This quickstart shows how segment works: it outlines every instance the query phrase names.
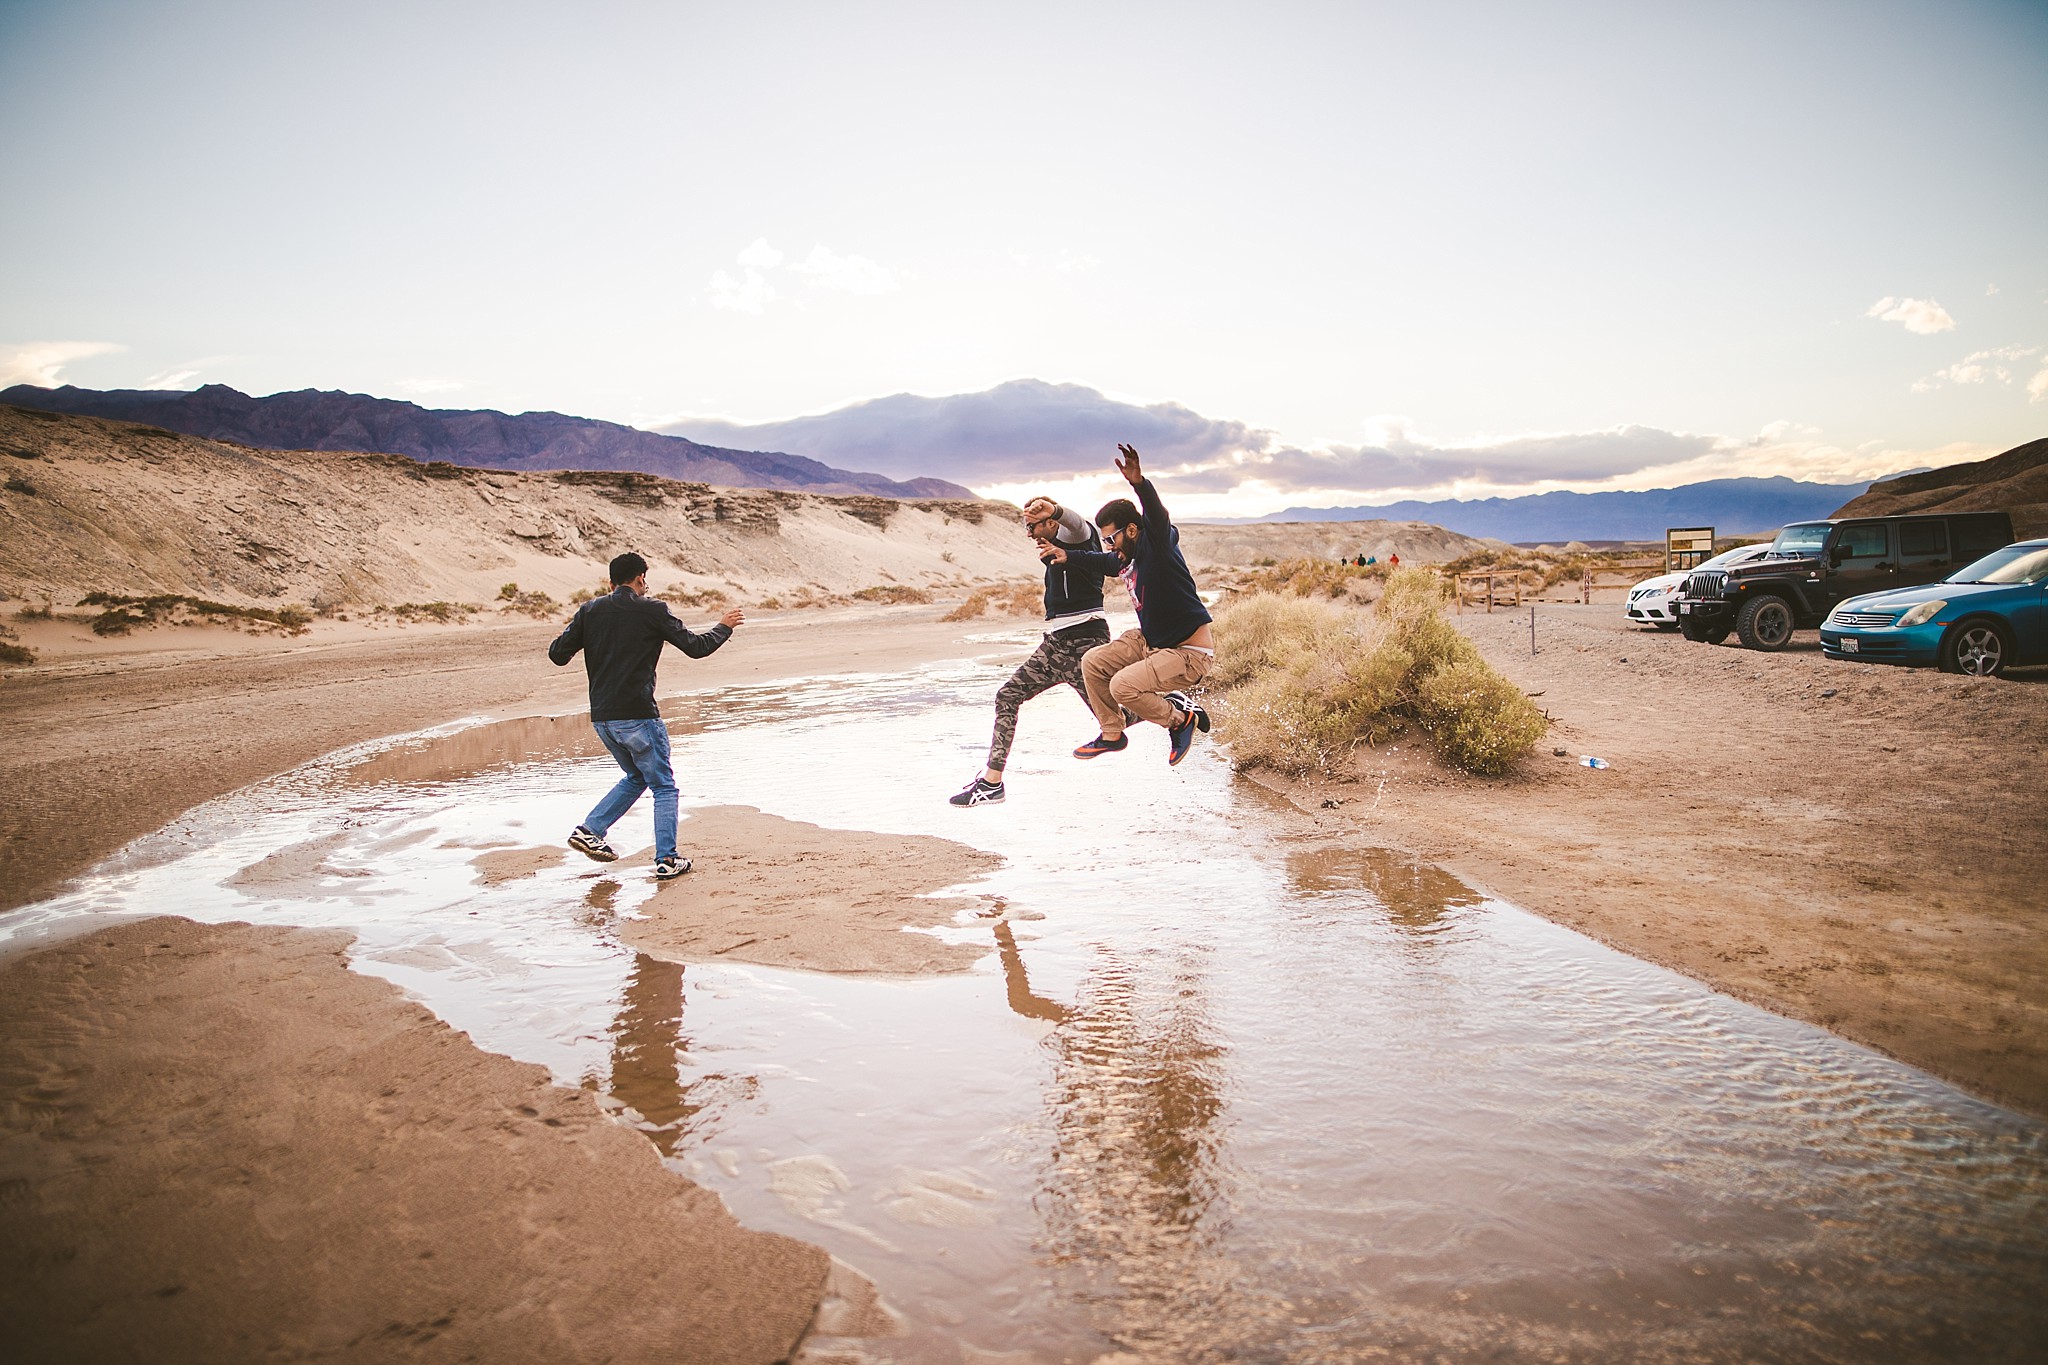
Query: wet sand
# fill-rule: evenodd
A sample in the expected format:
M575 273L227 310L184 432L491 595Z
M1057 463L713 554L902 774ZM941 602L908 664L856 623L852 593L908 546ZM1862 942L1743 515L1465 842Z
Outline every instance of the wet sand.
M6 1236L0 1238L0 1319L14 1359L181 1362L270 1359L774 1362L789 1355L826 1289L829 1258L806 1242L741 1228L715 1196L666 1171L650 1143L604 1116L590 1094L549 1084L544 1069L483 1052L388 984L346 968L344 933L157 919L130 922L9 963L0 972L0 1072L5 1084Z
M1600 940L1782 1014L1819 1024L2007 1106L2048 1115L2048 787L2048 668L1990 680L1825 660L1810 632L1776 656L1631 628L1614 606L1539 606L1536 654L1530 654L1528 612L1454 617L1495 665L1530 692L1555 720L1551 735L1518 773L1493 781L1445 770L1416 736L1361 754L1339 781L1270 782L1327 827L1414 852L1483 888ZM1605 771L1578 766L1586 754L1610 761Z

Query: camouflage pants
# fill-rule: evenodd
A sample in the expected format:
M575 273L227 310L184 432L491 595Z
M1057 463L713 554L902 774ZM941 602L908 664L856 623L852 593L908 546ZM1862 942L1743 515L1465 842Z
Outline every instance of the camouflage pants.
M995 727L986 767L1000 773L1006 766L1020 707L1026 701L1062 684L1071 686L1085 703L1087 699L1081 668L1082 657L1091 649L1109 641L1107 621L1097 619L1045 636L1033 654L1021 665L997 693Z

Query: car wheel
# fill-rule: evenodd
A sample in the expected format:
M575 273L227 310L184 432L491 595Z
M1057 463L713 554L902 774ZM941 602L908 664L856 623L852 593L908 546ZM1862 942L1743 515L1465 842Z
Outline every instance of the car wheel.
M1980 676L1995 676L2002 672L2009 659L2011 648L2002 630L1989 620L1965 621L1949 633L1940 645L1939 660L1942 671Z
M1737 615L1735 628L1745 646L1754 650L1773 652L1783 649L1790 640L1795 628L1795 619L1790 603L1776 595L1764 595L1745 602Z

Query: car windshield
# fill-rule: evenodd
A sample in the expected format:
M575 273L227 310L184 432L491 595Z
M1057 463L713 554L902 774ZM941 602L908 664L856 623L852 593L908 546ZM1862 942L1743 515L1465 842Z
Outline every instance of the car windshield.
M1957 572L1946 581L1957 583L2013 584L2029 584L2048 580L2048 545L2036 544L2011 545L1990 554Z
M1753 557L1760 553L1760 546L1742 546L1723 552L1697 565L1698 569L1721 569L1747 558Z
M1781 530L1770 547L1773 555L1804 555L1817 554L1823 545L1831 528L1828 522L1788 525Z

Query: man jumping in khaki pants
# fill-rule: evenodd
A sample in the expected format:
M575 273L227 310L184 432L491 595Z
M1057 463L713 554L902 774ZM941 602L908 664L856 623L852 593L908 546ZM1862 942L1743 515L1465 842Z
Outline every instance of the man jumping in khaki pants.
M1053 545L1052 561L1121 576L1139 616L1140 628L1088 651L1081 661L1087 699L1099 722L1100 735L1073 751L1085 760L1127 747L1125 712L1169 730L1169 763L1177 765L1188 753L1196 730L1208 731L1210 717L1181 690L1196 686L1209 672L1214 656L1211 616L1201 601L1178 543L1178 534L1152 484L1143 477L1137 450L1120 444L1116 469L1135 488L1143 511L1126 499L1115 499L1101 509L1096 520L1109 551L1095 554Z

